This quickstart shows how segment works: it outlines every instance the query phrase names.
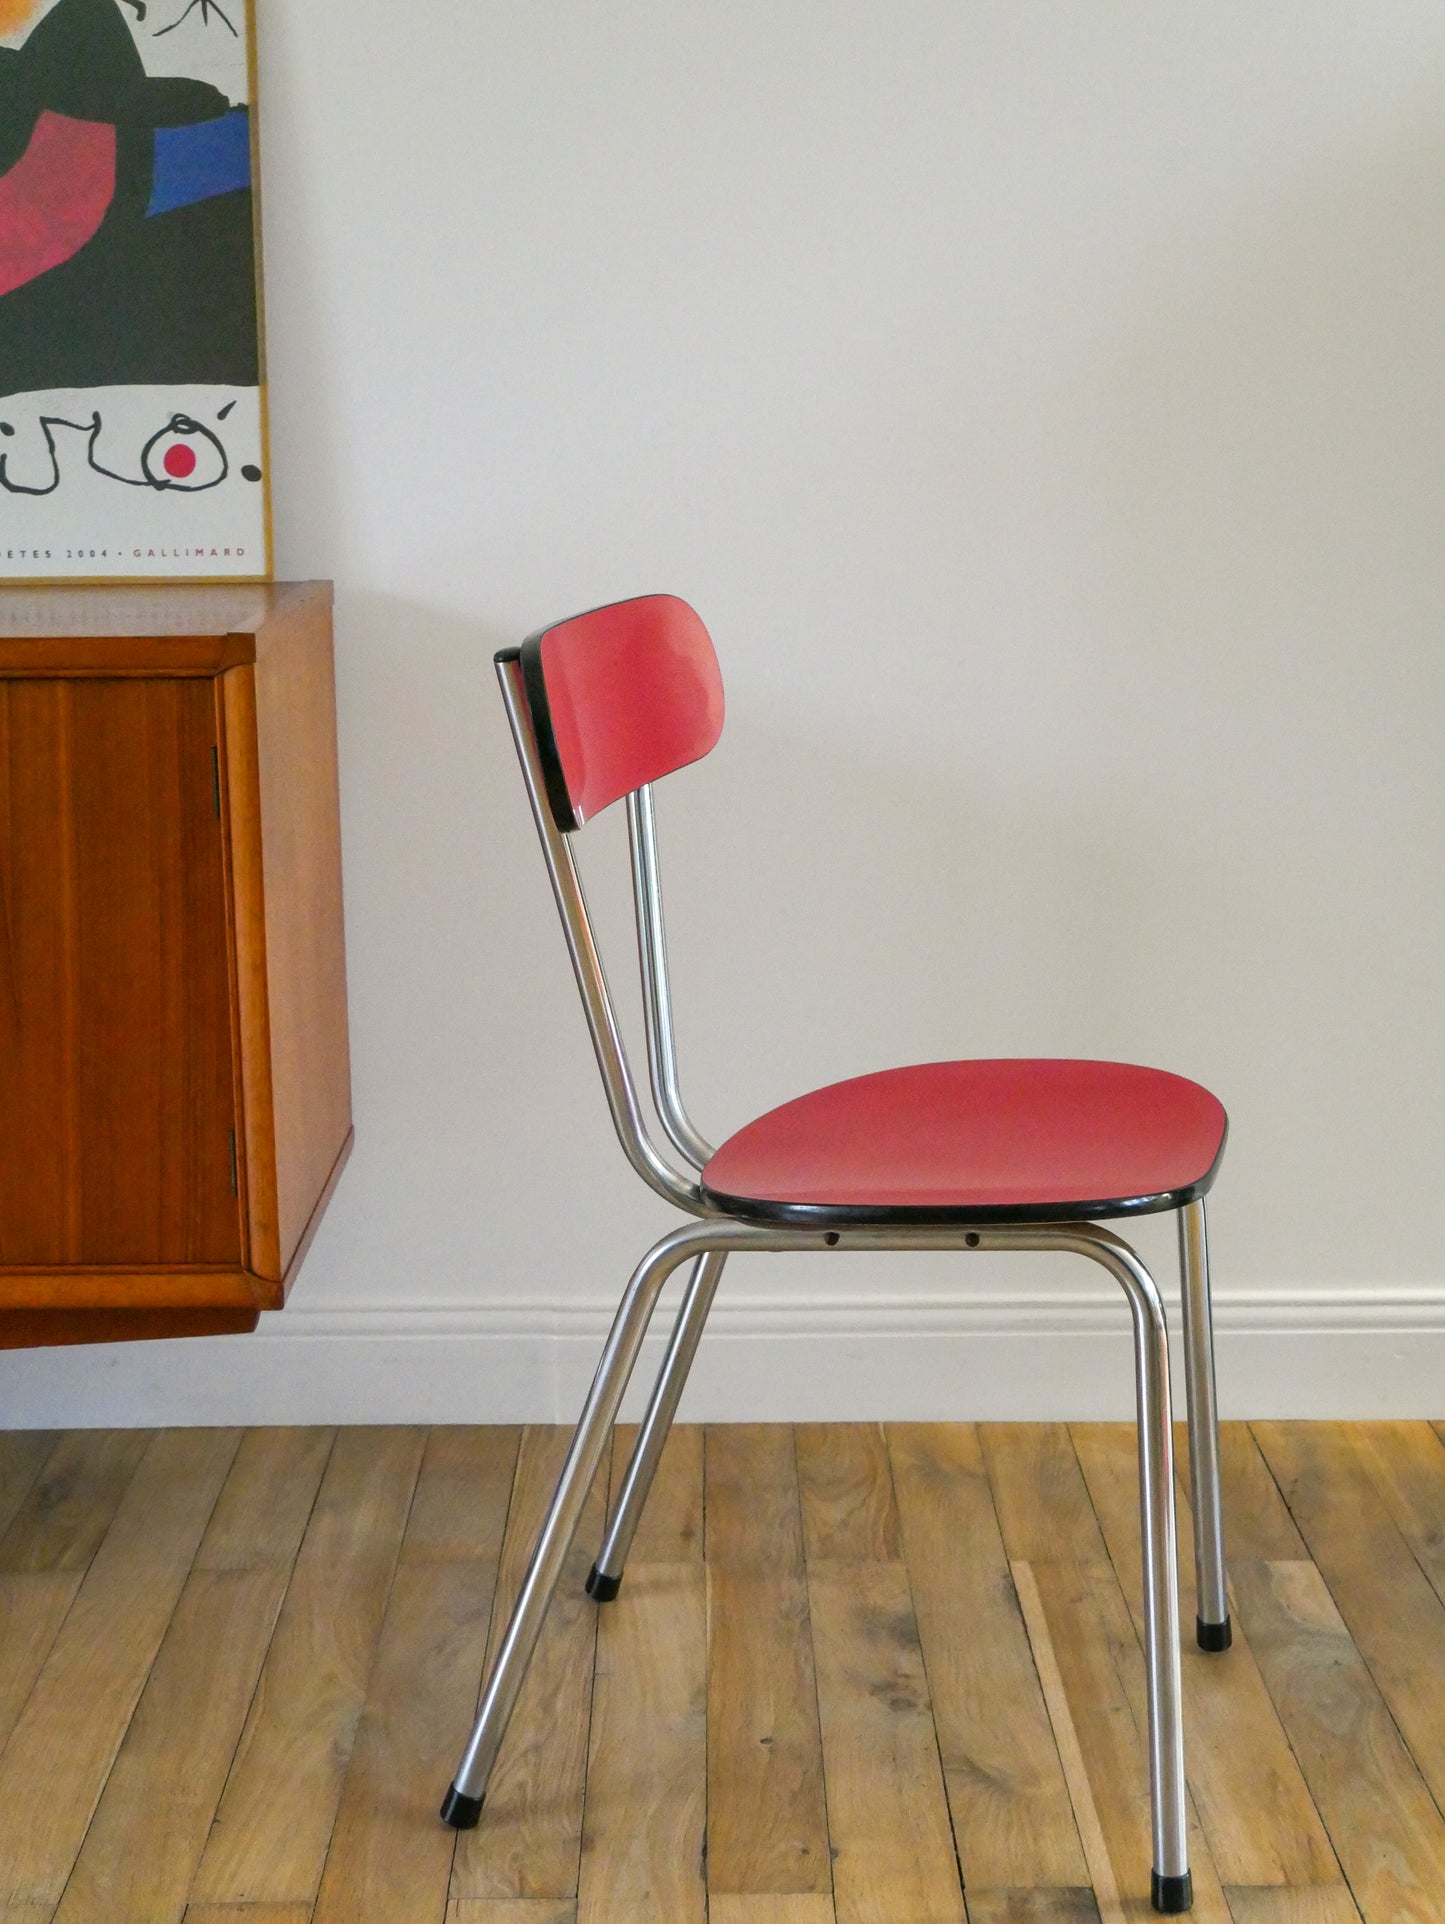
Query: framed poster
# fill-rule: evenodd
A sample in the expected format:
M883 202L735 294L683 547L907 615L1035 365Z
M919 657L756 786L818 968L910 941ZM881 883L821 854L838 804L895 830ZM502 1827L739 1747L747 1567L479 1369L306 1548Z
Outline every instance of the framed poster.
M0 0L0 580L265 579L272 573L254 133L254 0Z

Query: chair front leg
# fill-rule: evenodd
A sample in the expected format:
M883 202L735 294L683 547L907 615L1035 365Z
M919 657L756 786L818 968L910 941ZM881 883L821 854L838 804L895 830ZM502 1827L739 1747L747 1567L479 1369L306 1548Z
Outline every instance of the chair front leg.
M456 1829L473 1828L479 1820L489 1777L522 1686L553 1593L661 1290L671 1272L694 1253L705 1230L700 1226L674 1231L651 1250L633 1274L618 1310L490 1677L469 1744L441 1808L442 1819Z
M1134 1312L1145 1623L1154 1858L1152 1897L1154 1909L1171 1915L1187 1911L1192 1904L1192 1883L1188 1873L1177 1581L1176 1516L1167 1333L1162 1304L1155 1290L1151 1303L1130 1291Z
M1230 1646L1232 1634L1226 1586L1211 1300L1204 1201L1197 1198L1178 1212L1178 1221L1189 1447L1192 1483L1197 1605L1197 1642L1205 1651L1222 1651Z
M618 1594L628 1553L638 1526L722 1275L727 1252L713 1250L698 1258L687 1286L664 1360L629 1461L619 1499L586 1584L587 1593L600 1603L613 1600Z
M1078 1247L1111 1270L1128 1295L1134 1325L1153 1862L1152 1899L1154 1910L1176 1915L1191 1908L1192 1884L1188 1868L1174 1478L1167 1327L1162 1300L1148 1270L1128 1246L1111 1236Z

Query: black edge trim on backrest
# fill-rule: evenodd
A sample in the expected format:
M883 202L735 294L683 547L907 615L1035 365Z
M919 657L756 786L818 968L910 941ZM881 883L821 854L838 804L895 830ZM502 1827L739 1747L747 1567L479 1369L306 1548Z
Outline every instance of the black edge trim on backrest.
M533 727L548 801L556 825L562 833L576 832L582 825L575 815L557 747L541 659L542 644L551 626L528 636L517 650L508 652L508 657L519 660L524 693Z

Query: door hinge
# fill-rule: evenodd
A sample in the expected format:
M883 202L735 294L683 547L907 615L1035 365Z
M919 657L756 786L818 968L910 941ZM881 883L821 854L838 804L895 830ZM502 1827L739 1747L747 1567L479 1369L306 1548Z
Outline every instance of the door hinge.
M229 1133L230 1188L233 1196L239 1196L238 1176L237 1143L236 1133L233 1128Z
M220 821L222 813L218 747L213 745L211 749L212 786L213 804L216 818Z

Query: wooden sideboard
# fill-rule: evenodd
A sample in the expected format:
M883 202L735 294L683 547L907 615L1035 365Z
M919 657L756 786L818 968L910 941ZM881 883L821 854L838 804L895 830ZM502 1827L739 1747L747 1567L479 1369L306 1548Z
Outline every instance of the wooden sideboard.
M250 1330L262 1309L280 1308L344 1164L352 1142L329 583L254 587L0 588L0 1347Z

